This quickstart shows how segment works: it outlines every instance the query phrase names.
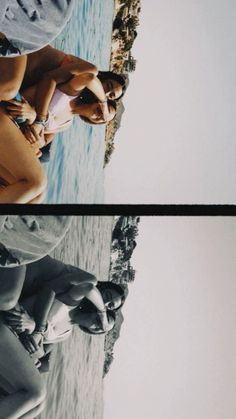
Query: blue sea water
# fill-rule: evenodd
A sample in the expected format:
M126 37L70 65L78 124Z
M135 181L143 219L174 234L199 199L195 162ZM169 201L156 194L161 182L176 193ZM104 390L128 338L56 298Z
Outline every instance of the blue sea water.
M74 119L73 126L65 132L57 135L51 148L51 155L49 163L45 163L45 168L48 178L48 192L44 203L87 203L91 204L104 202L104 174L103 167L105 147L104 141L105 135L105 126L92 126L85 123L78 117ZM74 12L71 19L63 31L54 42L54 46L67 52L81 57L97 65L98 69L105 70L109 68L110 53L111 47L112 20L114 5L114 0L77 0Z
M54 346L52 357L50 364L50 371L47 377L47 400L45 409L40 416L40 419L103 419L103 382L104 346L104 335L96 336L89 335L74 327L73 334L66 340ZM113 223L114 223L113 217L103 216L94 217L90 216L83 217L79 216L74 216L69 230L65 237L55 249L51 255L57 259L81 268L96 275L99 280L107 280L109 274L111 239Z

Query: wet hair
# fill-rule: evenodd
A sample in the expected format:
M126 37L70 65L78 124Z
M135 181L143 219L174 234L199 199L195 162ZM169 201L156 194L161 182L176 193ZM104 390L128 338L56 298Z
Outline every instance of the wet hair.
M116 311L120 309L123 305L127 296L127 294L122 286L111 281L99 281L96 286L101 293L102 293L102 291L107 289L116 291L119 295L121 299L121 305L112 311Z
M78 116L85 122L89 124L95 125L99 125L107 123L103 121L101 122L94 122L92 121L87 117L80 115ZM109 110L110 112L110 108L113 108L116 113L117 106L115 101L109 99L107 102ZM114 116L115 118L115 113ZM93 101L92 103L94 103ZM113 117L112 119L114 119Z
M111 71L99 71L98 76L97 74L98 79L102 82L102 81L110 79L115 81L119 83L121 85L122 89L122 93L119 98L114 99L116 100L120 100L123 96L126 90L127 86L127 84L126 79L124 75L115 73Z
M79 328L84 332L91 335L98 335L106 333L105 331L101 329L99 330L93 330L86 327L84 326L80 326L79 324ZM116 316L115 312L111 310L107 310L107 313L108 321L113 320L114 320L114 324L111 330L112 330L115 325Z

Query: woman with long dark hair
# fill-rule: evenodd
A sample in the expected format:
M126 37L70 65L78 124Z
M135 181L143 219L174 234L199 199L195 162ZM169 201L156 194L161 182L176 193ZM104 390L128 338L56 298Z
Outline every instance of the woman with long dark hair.
M55 301L58 301L69 307L76 308L74 314L78 315L82 312L88 312L91 308L96 309L98 315L100 319L101 327L105 332L108 326L107 310L116 310L122 306L126 297L125 291L120 285L107 281L98 282L95 276L90 273L71 265L68 265L49 256L45 257L33 263L28 264L24 267L4 269L5 281L7 283L7 275L10 278L15 277L14 285L12 282L10 299L15 302L21 298L27 298L37 294L32 311L35 322L35 329L29 339L36 347L46 329L47 319L50 311ZM0 300L0 310L9 310L15 307L6 305L3 291Z
M25 99L19 100L12 100L8 103L7 110L16 122L20 117L23 122L28 118L28 129L25 134L31 144L37 141L40 146L48 144L48 137L45 142L44 135L53 134L67 128L75 115L79 115L85 122L96 124L106 123L115 117L116 105L114 101L123 96L125 87L125 80L122 76L109 71L107 72L99 72L95 66L85 61L75 57L75 61L68 61L54 70L44 73L42 77L37 84L20 91Z
M92 303L95 308L95 316L99 318L97 322L93 320L89 331L96 333L96 329L99 325L99 332L109 330L113 324L112 319L107 318L107 309L117 310L124 302L125 294L121 287L109 283L102 285L100 291L95 276L74 266L65 264L48 256L38 261L27 265L23 269L20 267L4 269L5 280L15 274L15 280L10 298L15 299L20 295L26 299L36 293L37 297L34 302L32 311L35 324L31 334L27 334L22 343L5 323L6 312L2 313L0 319L0 387L5 390L6 396L0 400L0 417L30 419L38 415L44 407L46 395L45 387L35 365L33 354L40 349L40 343L47 331L50 309L56 311L60 309L65 311L64 324L70 322L79 324L83 322L81 315L84 309L80 304ZM17 309L10 312L12 327L17 326L14 321L20 317L16 314ZM19 324L22 324L22 317L18 323L18 331L20 334ZM0 300L0 309L8 308L1 305L2 301ZM61 334L58 330L54 329L54 333ZM19 274L20 288L17 280ZM1 295L1 300L5 295Z
M40 58L37 62L39 66L41 62L49 61L52 52L54 59L54 69L44 74L37 86L22 90L25 99L18 95L7 104L2 104L0 108L0 203L41 203L45 195L47 184L47 179L43 169L38 159L41 153L39 149L51 142L55 134L67 128L76 114L88 122L95 124L106 123L114 117L116 110L116 105L111 100L120 98L123 94L126 85L123 77L109 72L104 74L98 71L94 65L77 57L66 55L63 52L47 46L43 53L37 52ZM22 80L23 74L16 83L14 77L12 83L17 85L12 87L8 82L8 89L16 95L16 88ZM28 70L27 74L34 74L34 66L31 60L32 65ZM62 62L57 61L62 58Z

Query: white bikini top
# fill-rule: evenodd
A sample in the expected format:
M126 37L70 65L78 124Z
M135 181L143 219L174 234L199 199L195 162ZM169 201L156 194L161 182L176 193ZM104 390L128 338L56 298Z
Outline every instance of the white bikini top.
M72 122L73 118L73 116L67 121L63 123L59 124L55 117L58 113L62 111L73 98L74 100L76 96L71 96L63 92L58 89L55 89L53 96L49 105L47 122L45 127L46 131L54 131L60 129L64 129L70 126Z
M70 328L59 334L56 332L56 328L55 327L58 322L62 319L63 319L65 311L67 313L69 309L70 308L63 304L60 308L60 310L55 313L51 318L51 319L47 321L47 329L44 335L44 342L45 344L56 343L63 341L69 337L71 335L72 331L72 324Z

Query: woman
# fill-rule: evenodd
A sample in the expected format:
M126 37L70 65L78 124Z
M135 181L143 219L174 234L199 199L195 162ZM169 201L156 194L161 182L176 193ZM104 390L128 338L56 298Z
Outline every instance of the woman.
M34 304L34 316L36 325L30 339L26 339L24 343L30 349L31 353L39 349L39 344L45 332L45 325L50 311L54 302L61 306L69 306L74 309L87 297L96 306L100 316L101 327L105 330L110 328L106 313L106 305L116 309L122 305L125 297L123 293L106 287L99 292L95 286L97 282L95 277L87 272L73 266L65 264L50 257L46 257L31 264L26 265L23 272L22 267L4 269L6 281L8 272L9 279L13 273L21 275L12 288L12 297L17 298L23 288L22 296L26 296L39 290L37 300ZM0 324L0 385L7 393L11 393L0 401L0 417L23 418L33 418L43 409L45 400L45 389L40 376L34 364L34 360L30 358L19 340L4 323L1 317ZM74 318L77 316L74 310ZM79 308L78 317L81 309ZM109 297L113 299L108 301Z
M46 176L37 156L39 155L39 147L42 147L52 140L54 133L59 131L55 128L50 131L46 131L46 136L42 135L38 138L36 133L29 130L23 133L11 119L4 109L0 109L0 203L22 203L37 204L42 202L45 196L47 184ZM100 109L96 104L91 107L84 107L83 112L88 118L92 109L92 117L97 118L97 123L99 123L99 117ZM109 104L108 113L114 115L115 111L114 107ZM73 111L68 103L68 109L69 118L73 117ZM28 142L25 136L28 131ZM78 106L75 103L75 108Z
M33 317L33 307L38 295L34 295L24 300L13 309L3 314L6 323L20 340L23 345L33 359L35 359L35 363L40 372L47 372L49 369L49 357L54 345L67 339L71 336L74 325L77 325L83 332L95 335L106 333L113 329L115 322L115 312L111 310L107 310L108 325L105 331L101 324L100 318L95 306L87 301L87 303L78 307L70 307L55 299L48 315L46 331L44 333L40 345L34 344L28 337L35 330L35 321Z
M46 391L40 375L37 371L46 372L49 370L49 358L54 344L63 341L69 337L72 331L72 326L76 324L85 332L91 334L100 334L104 332L97 318L97 313L93 311L75 314L76 308L69 309L57 299L53 305L48 320L48 327L43 339L43 350L36 347L26 339L21 341L12 333L11 329L15 329L18 335L22 336L22 330L29 332L33 330L35 323L33 319L28 315L26 311L13 310L5 314L4 321L10 326L10 330L0 318L0 330L1 334L0 351L0 386L6 396L0 400L0 417L9 418L34 418L42 411L45 405ZM110 331L114 327L115 321L115 316L113 312L109 310L108 315L108 327L106 331ZM31 298L21 303L30 311L32 308L33 299ZM35 360L37 357L41 358L40 362Z
M6 285L6 291L3 289L0 295L0 310L11 310L14 306L6 303L10 301L15 304L20 298L26 298L31 296L37 294L37 298L34 303L33 314L36 324L36 326L30 340L37 343L40 341L45 330L48 315L55 299L73 308L78 307L77 316L81 311L88 311L88 301L94 305L100 318L101 326L105 332L108 325L107 310L115 310L119 308L123 305L125 298L125 293L122 287L109 281L107 282L98 282L95 276L85 271L71 265L66 264L47 256L35 262L21 267L6 269L0 269L4 274L4 281L1 282ZM10 288L8 285L9 281L11 284Z
M56 133L61 132L69 128L72 122L73 118L77 115L86 122L92 124L103 124L109 122L114 118L116 111L116 103L111 100L105 100L102 102L97 102L95 97L91 103L86 103L86 99L81 95L69 95L65 92L69 83L65 83L56 89L52 97L47 110L47 118L37 117L34 107L35 103L35 95L37 91L37 86L33 87L23 92L24 96L21 101L13 100L7 102L6 107L8 113L19 126L30 144L42 148L52 141Z
M113 329L115 322L115 311L108 309L105 311L107 312L108 324L105 331L102 325L97 307L88 300L81 302L78 306L74 307L69 306L56 299L55 299L48 314L46 329L43 335L41 344L46 345L50 345L66 340L71 334L73 325L79 326L85 333L94 334L103 334ZM14 309L10 310L3 315L6 322L19 337L22 342L29 353L34 356L43 357L38 346L33 344L31 340L27 340L27 335L31 335L34 331L36 327L36 322L33 316L35 303L37 299L37 294L25 299L21 299L21 303L17 305ZM113 303L112 299L105 304L106 307ZM43 355L49 351L44 347Z
M32 88L28 94L28 99L33 100L35 95L37 116L31 128L22 133L9 117L4 108L0 108L0 178L1 182L0 193L0 203L40 203L44 199L47 181L44 171L37 158L39 148L44 146L51 141L55 132L65 129L73 118L73 114L77 113L88 119L92 112L91 123L102 123L114 117L115 109L114 104L109 103L101 82L95 75L97 70L88 63L82 65L80 61L80 70L77 64L71 64L46 75L41 82L38 89ZM12 102L8 110L14 119L18 116L22 117L22 108L25 116L29 120L29 108L25 109L25 103ZM99 104L83 104L83 99L79 95L86 87L98 98ZM51 109L51 117L46 123L50 102L54 95L53 109ZM34 115L30 123L35 119ZM24 137L27 136L28 143ZM111 94L110 89L107 95ZM44 130L47 124L47 131Z
M107 123L114 118L116 109L115 100L123 94L122 85L125 81L122 77L111 72L98 72L97 68L91 64L80 59L75 59L75 61L68 61L62 66L55 70L45 73L40 81L35 85L21 92L25 100L21 101L11 100L6 109L14 119L18 118L27 119L30 125L30 129L25 130L25 135L32 144L38 140L38 145L42 147L52 140L52 135L65 129L70 125L74 115L79 115L84 121L95 124ZM31 109L27 101L36 109Z
M0 100L10 100L14 98L19 90L27 88L38 83L44 74L62 67L70 69L73 65L75 69L83 69L85 65L88 71L94 69L94 65L80 58L70 54L66 54L62 51L51 46L47 44L47 46L31 54L8 59L0 58ZM119 99L124 93L126 89L126 79L121 75L114 73L107 72L106 76L107 82L104 86L106 91L112 88L112 92L116 90L115 97L110 97L110 99Z
M44 343L52 343L60 341L67 337L72 328L71 324L76 324L83 327L83 330L88 331L94 334L109 332L114 327L114 317L110 316L111 312L118 310L122 305L124 301L124 291L119 285L115 284L110 281L97 283L96 286L88 282L78 282L75 271L72 276L67 274L48 280L38 279L37 287L32 289L37 289L36 295L19 301L29 312L34 320L30 320L27 314L17 307L6 314L9 324L19 332L28 332L23 337L23 343L25 347L31 355L40 350L40 346Z

